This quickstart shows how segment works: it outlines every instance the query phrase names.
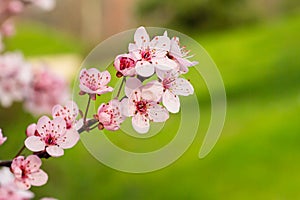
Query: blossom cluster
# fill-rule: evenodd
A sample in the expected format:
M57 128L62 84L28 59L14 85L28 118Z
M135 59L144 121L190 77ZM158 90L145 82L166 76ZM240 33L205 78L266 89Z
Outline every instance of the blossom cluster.
M36 109L44 111L51 108L51 118L45 115L39 118L36 123L28 124L24 146L34 153L26 157L18 153L9 166L10 170L5 167L0 170L0 199L32 199L34 194L28 190L32 187L44 185L48 180L48 175L41 168L42 163L41 158L64 156L64 150L71 148L80 140L80 133L94 129L114 131L119 130L125 119L130 118L135 131L141 134L149 132L151 122L164 122L169 119L171 113L178 113L180 109L180 101L179 96L187 96L194 93L194 89L189 80L184 79L182 75L187 73L190 68L198 63L189 60L188 51L180 46L178 37L169 38L167 32L160 36L155 36L150 42L150 37L144 27L139 27L134 34L134 43L129 43L128 52L117 56L114 61L114 67L117 71L116 76L123 79L116 96L108 102L102 102L93 115L93 119L87 119L90 103L98 99L105 93L113 92L114 88L110 86L111 74L107 71L102 72L95 68L80 70L79 78L80 95L89 97L84 113L78 107L75 101L69 101L65 104L55 103L69 98L65 96L67 90L62 90L64 84L62 80L56 78L44 70L34 73L28 73L29 80L22 77L30 67L24 64L21 54L5 54L0 57L0 68L4 73L0 75L0 98L2 105L9 105L17 98L25 100L27 109ZM8 139L3 136L0 128L0 146ZM2 87L9 80L8 88ZM123 88L125 95L120 97ZM15 55L14 59L8 58Z

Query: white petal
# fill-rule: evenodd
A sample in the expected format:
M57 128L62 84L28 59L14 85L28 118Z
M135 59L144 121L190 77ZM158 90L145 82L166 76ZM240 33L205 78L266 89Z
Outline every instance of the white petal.
M80 136L78 132L73 128L68 130L67 130L65 135L62 137L58 143L59 146L64 149L72 148L77 143L80 138Z
M169 117L169 114L167 110L160 105L158 104L153 104L153 105L149 107L149 110L148 115L149 113L149 118L155 122L162 122L166 121Z
M150 43L150 48L152 48L156 50L156 54L157 52L164 53L165 53L165 56L168 50L169 52L170 48L170 39L166 36L157 36L155 37L154 37Z
M37 172L33 173L32 174L30 181L31 184L35 186L40 186L46 184L46 183L48 179L48 175L42 170L38 170Z
M190 82L185 79L181 78L177 78L172 84L170 88L171 92L177 95L186 96L190 95L194 93L194 89L192 85L191 86Z
M152 63L156 68L157 69L166 71L167 70L175 70L179 68L179 65L173 60L169 59L165 57L166 58L152 59Z
M149 119L139 113L136 114L136 115L132 117L132 125L133 127L138 133L143 134L148 132L150 127L149 120Z
M50 146L46 148L47 153L53 157L58 157L64 155L64 151L61 147L55 146Z
M132 91L136 89L141 86L142 86L142 84L140 80L136 78L131 78L131 77L127 79L126 82L125 89L125 93L127 97L130 97Z
M152 81L146 84L146 85L142 87L142 98L146 100L153 101L160 101L163 93L163 87L162 83L161 83L157 81Z
M143 27L139 27L136 31L134 35L134 41L138 48L139 48L143 47L149 43L150 39L148 34L145 28Z
M140 61L136 63L136 70L137 74L139 74L140 76L147 77L151 77L149 76L153 75L154 71L154 66L150 63L146 61Z
M163 95L163 101L162 101L164 106L166 107L169 112L174 113L178 113L180 108L180 104L179 97L176 95L175 95L168 90L166 90Z
M122 115L127 116L127 117L130 116L129 111L129 109L128 98L124 98L121 102L121 111Z
M45 144L43 140L42 142L40 137L33 136L28 137L25 141L25 146L31 151L36 152L41 151L45 149Z

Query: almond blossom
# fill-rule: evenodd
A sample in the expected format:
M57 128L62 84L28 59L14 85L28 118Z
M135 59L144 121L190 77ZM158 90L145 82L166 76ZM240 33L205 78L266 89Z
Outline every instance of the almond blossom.
M150 42L150 38L145 28L140 26L136 31L134 35L134 43L130 43L128 48L130 54L134 56L137 61L135 67L137 74L144 77L149 77L154 73L156 68L162 70L169 70L177 68L177 63L166 56L168 51L170 48L170 40L166 35L160 36L155 36Z
M68 149L73 147L77 143L79 139L79 134L75 131L67 131L67 127L66 122L63 117L57 117L51 120L46 116L42 116L38 121L36 128L37 134L29 137L25 140L25 146L30 150L34 152L44 151L45 150L50 156L54 157L58 157L64 155L64 149Z
M105 104L104 103L99 106L97 114L95 117L99 122L99 129L103 129L104 128L108 130L114 131L119 129L121 124L124 120L125 118L121 113L121 106L120 102L116 99L114 99L109 102Z
M7 139L7 137L3 137L2 130L1 128L0 130L0 145L2 145Z
M80 84L79 86L81 91L80 94L89 94L92 99L94 100L96 99L96 95L100 95L109 92L113 91L113 88L106 85L110 82L111 78L110 73L107 71L101 72L95 68L91 68L89 69L82 69L80 73Z
M166 121L169 117L169 114L167 110L161 106L157 100L154 95L149 95L147 90L143 86L133 90L129 96L129 98L126 98L122 100L122 111L125 116L132 117L132 125L135 130L139 133L143 134L148 132L150 127L150 121L157 122L162 122ZM129 91L131 90L126 90Z
M1 70L0 77L0 104L4 107L9 107L15 101L19 101L24 100L27 91L29 86L32 75L31 74L31 68L29 64L25 62L22 54L18 52L13 52L11 53L6 53L0 56L0 72Z
M121 54L115 58L114 65L115 69L118 71L117 74L118 77L125 76L132 76L136 75L135 64L136 66L136 61L134 57L130 54Z
M25 108L33 114L35 115L50 114L54 105L58 104L62 104L66 102L70 95L69 92L69 86L65 79L57 74L45 67L47 66L42 66L43 68L36 69L33 73L33 77L29 87L26 93L25 104Z
M38 156L34 155L30 155L25 160L24 156L17 156L19 157L13 159L11 166L11 170L15 177L15 182L19 188L27 190L32 186L30 185L36 186L40 186L44 185L47 181L48 180L48 176L44 171L40 169L42 162L40 158Z
M161 81L160 82L156 81L152 84L156 85L157 87L155 88L159 94L160 94L162 90L162 102L169 112L174 113L175 113L179 112L180 106L180 101L178 96L180 95L183 96L187 96L193 94L194 90L193 86L192 86L188 80L179 77L180 73L177 71L157 71L157 75L160 79ZM161 88L160 90L159 88L159 84Z
M14 181L15 177L14 176L8 167L2 167L4 168L0 169L0 200L26 200L30 199L34 197L34 195L31 191L25 190L19 188Z
M174 37L171 39L170 48L170 49L167 55L168 57L169 58L175 61L179 64L179 70L184 74L188 72L188 67L191 67L196 65L199 63L196 61L191 61L187 59L193 56L188 56L189 52L190 51L185 50L185 47L180 47L179 39L178 37ZM167 36L167 32L166 31L164 35Z

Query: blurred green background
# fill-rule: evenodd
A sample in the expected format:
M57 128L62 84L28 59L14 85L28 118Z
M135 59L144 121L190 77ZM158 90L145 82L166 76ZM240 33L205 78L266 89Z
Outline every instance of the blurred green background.
M228 102L226 123L220 139L211 153L202 160L198 159L198 153L209 122L210 114L210 99L203 81L194 76L192 71L188 76L196 89L201 111L201 125L195 141L182 157L170 166L155 172L144 174L128 174L111 169L103 165L91 156L81 142L73 149L65 151L65 156L56 159L51 158L43 162L43 168L49 175L49 181L45 186L33 188L37 199L44 196L52 196L62 200L77 199L246 199L300 199L300 144L300 61L299 57L300 49L300 9L298 1L248 1L223 1L219 0L203 1L170 1L149 0L136 2L133 10L135 23L147 26L163 26L176 29L194 38L207 50L217 65L222 75L226 89ZM6 40L8 49L21 49L28 58L41 55L73 54L84 57L93 46L87 41L78 42L78 35L55 30L55 25L42 25L33 21L19 19L16 36ZM28 124L37 120L22 111L22 105L16 103L13 107L6 109L0 107L0 126L9 140L0 148L0 159L9 159L17 152L25 138L24 130ZM172 139L172 130L168 130L148 140L141 141L146 145L139 145L139 140L132 141L118 133L105 133L117 144L128 149L140 152L162 146ZM178 116L174 115L169 123L178 123ZM64 21L72 21L72 18L65 17Z

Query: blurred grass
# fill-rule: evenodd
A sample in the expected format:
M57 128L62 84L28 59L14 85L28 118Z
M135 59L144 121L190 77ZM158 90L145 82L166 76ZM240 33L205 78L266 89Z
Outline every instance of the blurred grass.
M209 52L219 68L224 80L228 97L228 108L227 119L222 136L214 149L205 159L199 160L198 153L210 115L208 97L207 93L199 94L201 114L201 119L204 124L191 147L180 159L167 168L149 174L129 174L116 171L101 164L90 155L80 142L73 150L67 150L65 156L55 159L51 158L43 163L43 167L48 173L50 178L48 184L40 188L33 188L38 197L45 196L53 196L62 200L68 199L196 199L300 199L300 193L298 189L300 182L300 149L299 145L300 137L299 115L300 109L300 62L299 58L300 44L298 37L300 26L300 15L295 15L275 22L229 31L213 33L194 37ZM8 110L1 109L1 127L5 127L4 133L10 137L6 145L0 148L0 159L4 159L14 154L7 155L3 153L10 150L16 152L21 142L17 134L23 134L24 126L34 120L27 115L16 115L15 110L20 109L20 105L16 105ZM49 38L49 34L31 27L29 32L20 30L20 38L27 38L21 35L36 35L45 47L54 44L65 45L65 50L72 50L77 43L70 44L64 40ZM13 45L22 46L27 55L38 54L36 50L28 47L32 41L20 39ZM154 146L163 144L170 139L170 134L166 133L166 137L161 136L165 133L160 133L158 138L164 142L157 141ZM122 147L136 144L121 144L117 132L109 137ZM54 45L56 50L41 50L41 52L61 52L59 47ZM192 79L195 87L200 83Z

